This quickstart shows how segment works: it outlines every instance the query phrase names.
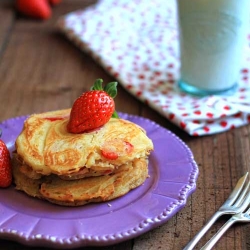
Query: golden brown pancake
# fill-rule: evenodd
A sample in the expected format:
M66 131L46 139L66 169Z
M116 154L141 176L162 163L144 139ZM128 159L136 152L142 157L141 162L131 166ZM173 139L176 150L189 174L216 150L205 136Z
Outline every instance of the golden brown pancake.
M39 179L32 179L28 177L20 171L20 163L15 153L13 159L13 175L17 190L20 190L33 197L46 200L52 203L65 206L78 206L93 202L100 202L112 200L125 194L142 184L148 176L147 160L143 159L139 159L135 160L131 163L120 166L119 171L113 174L103 176L93 177L70 181L64 180L53 174L48 176L44 176Z
M73 180L93 176L106 175L114 172L121 166L127 164L134 164L133 162L138 159L146 159L153 148L152 142L141 127L129 121L115 118L111 118L110 121L100 128L92 132L79 134L72 134L67 131L67 124L69 119L70 109L55 111L32 115L25 121L23 130L16 140L16 146L18 158L20 162L20 171L29 178L34 179L38 179L52 174L57 175L66 180Z
M148 176L148 157L153 147L152 141L147 136L145 131L139 126L127 120L115 118L111 118L110 121L100 128L91 132L78 134L72 134L67 131L67 124L69 120L70 109L55 111L32 115L25 121L23 129L16 141L16 151L13 155L13 179L17 189L22 191L29 195L40 199L44 199L59 205L70 206L78 206L93 202L99 202L111 200L123 195L142 184Z

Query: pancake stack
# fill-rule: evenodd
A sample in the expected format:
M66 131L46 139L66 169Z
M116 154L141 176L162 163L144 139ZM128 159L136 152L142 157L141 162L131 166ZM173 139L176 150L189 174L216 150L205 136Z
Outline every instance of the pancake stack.
M47 200L58 205L71 206L78 206L93 202L101 202L111 200L127 193L131 190L141 185L145 181L148 176L148 157L153 148L152 142L141 127L129 121L118 118L112 118L104 125L100 128L87 133L72 134L67 131L67 124L69 120L70 109L55 111L32 115L25 121L23 129L16 141L16 151L13 158L13 176L16 189L23 191L29 195L38 198Z

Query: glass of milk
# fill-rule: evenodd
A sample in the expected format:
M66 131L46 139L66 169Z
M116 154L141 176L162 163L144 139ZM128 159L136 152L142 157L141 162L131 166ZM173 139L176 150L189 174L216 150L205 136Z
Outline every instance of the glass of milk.
M250 29L250 0L177 0L178 8L180 35L181 67L181 74L179 82L179 87L184 91L196 95L204 96L214 94L232 94L237 87L237 81L242 63L244 48L247 43L247 35Z

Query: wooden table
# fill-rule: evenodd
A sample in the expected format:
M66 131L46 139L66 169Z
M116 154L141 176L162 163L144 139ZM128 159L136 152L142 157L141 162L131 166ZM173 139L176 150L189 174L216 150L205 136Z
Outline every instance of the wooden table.
M0 109L0 121L13 117L52 110L68 108L79 95L90 87L96 78L102 78L106 82L116 80L109 75L87 55L76 48L62 35L57 32L54 25L59 16L74 10L81 9L95 2L90 0L65 0L59 5L53 9L53 17L47 21L39 21L27 18L16 13L14 7L14 1L0 0L0 98L1 102ZM240 176L249 171L250 153L250 125L219 134L198 138L191 137L150 108L135 98L120 86L118 87L119 95L116 99L116 107L118 111L142 116L150 119L176 134L191 148L200 171L196 191L188 200L186 206L165 224L135 239L102 249L136 250L173 249L179 250L183 248L202 226L220 206L227 197ZM242 225L237 224L227 232L214 249L246 250L250 248L250 226L246 224ZM1 238L0 243L0 250L27 249L27 246ZM202 246L221 225L228 219L222 217L200 242L197 249ZM31 249L42 249L37 246ZM85 249L96 249L94 246Z

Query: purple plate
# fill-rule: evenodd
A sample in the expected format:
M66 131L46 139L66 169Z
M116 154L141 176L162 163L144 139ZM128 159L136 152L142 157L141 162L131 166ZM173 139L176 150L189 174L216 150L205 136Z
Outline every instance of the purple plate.
M198 168L195 162L191 151L177 136L150 120L141 117L120 113L120 117L131 121L141 126L146 130L148 135L153 141L155 149L151 154L149 160L149 172L150 176L143 185L131 191L124 196L108 202L94 204L90 204L80 207L63 207L30 197L19 191L15 191L13 186L6 189L0 189L0 237L6 239L17 241L27 245L60 248L73 248L83 246L103 246L118 243L138 236L166 222L185 206L187 199L196 187L196 182L198 174ZM14 150L14 143L17 136L21 131L26 117L17 117L5 121L0 124L0 129L2 129L2 138L6 143L11 152Z

